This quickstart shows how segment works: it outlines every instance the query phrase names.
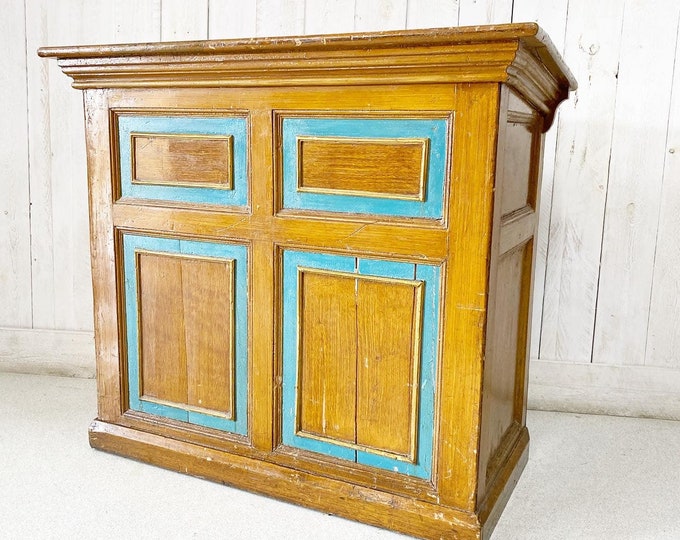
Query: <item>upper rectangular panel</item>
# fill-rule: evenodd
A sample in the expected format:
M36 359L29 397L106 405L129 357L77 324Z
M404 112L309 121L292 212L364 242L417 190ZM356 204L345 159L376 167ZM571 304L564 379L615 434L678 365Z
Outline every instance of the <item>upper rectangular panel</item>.
M429 147L429 139L378 139L315 137L298 137L298 190L319 193L382 197L423 201L425 194Z
M286 209L433 219L442 219L444 214L443 204L446 181L449 129L449 118L417 118L288 116L281 119L281 175L282 207Z
M233 189L233 136L210 136L159 134L132 134L132 183L194 187L210 187L226 189Z
M120 177L120 192L122 197L153 200L235 206L246 206L248 201L247 166L247 119L243 116L201 116L193 114L171 115L152 115L146 112L138 114L128 113L117 115Z

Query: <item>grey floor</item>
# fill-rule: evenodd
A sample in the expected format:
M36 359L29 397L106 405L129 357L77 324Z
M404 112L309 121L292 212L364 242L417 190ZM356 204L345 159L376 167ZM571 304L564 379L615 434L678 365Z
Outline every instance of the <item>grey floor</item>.
M315 539L397 539L399 535L319 513L90 449L87 442L87 426L95 414L95 384L90 380L0 373L0 538L17 539L45 538L66 539L146 538ZM680 539L680 426L678 422L530 411L528 421L532 439L529 463L493 535L493 540L516 539L651 539Z

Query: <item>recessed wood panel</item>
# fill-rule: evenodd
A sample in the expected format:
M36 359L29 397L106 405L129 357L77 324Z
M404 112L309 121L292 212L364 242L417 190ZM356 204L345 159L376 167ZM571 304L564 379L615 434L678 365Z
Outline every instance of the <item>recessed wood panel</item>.
M246 206L249 198L248 177L248 118L244 111L225 114L170 113L164 109L144 107L114 114L113 120L116 130L117 168L114 172L114 197L128 200L171 201L175 204L207 204L213 206Z
M300 317L299 326L301 347L299 362L300 376L298 393L299 405L299 429L306 433L350 443L355 443L356 357L356 331L355 278L305 271L300 273Z
M503 442L510 429L520 425L524 408L524 379L527 357L526 342L527 344L528 304L533 248L533 241L530 240L501 256L498 263L494 306L491 312L490 332L485 365L483 414L485 427L482 436L481 454L482 464L486 464L487 481L491 480L502 460L498 458L498 454L503 452Z
M416 439L416 425L421 318L421 286L394 282L359 279L357 290L357 319L358 341L357 370L357 444L404 456L410 460L414 459Z
M138 255L139 327L140 355L140 393L142 397L177 403L187 403L187 373L183 300L182 302L181 262L179 258L144 253Z
M503 216L527 206L535 208L538 167L537 156L540 141L539 120L535 113L509 111L503 139L503 145L501 159L501 175L498 180L501 191L501 210Z
M450 118L448 114L435 115L427 113L425 117L405 113L395 116L393 112L385 111L379 116L373 111L371 116L363 118L349 111L343 116L288 116L282 113L276 117L275 146L280 149L276 180L281 192L281 210L289 213L298 210L433 219L441 219L444 215L444 196L448 181L447 173L452 140L450 136Z
M228 417L232 417L234 395L233 390L234 342L234 284L233 261L211 261L187 258L182 260L182 284L187 364L187 405L221 412Z
M233 137L201 136L162 134L132 134L132 183L201 186L226 189L233 189Z
M375 196L402 199L423 200L425 193L425 186L427 170L428 139L377 139L314 137L298 137L298 190L322 193L341 193L362 196Z
M196 257L167 255L141 252L138 256L139 333L140 349L140 393L142 399L175 404L196 410L207 410L230 419L233 414L234 319L233 306L233 261L213 261Z

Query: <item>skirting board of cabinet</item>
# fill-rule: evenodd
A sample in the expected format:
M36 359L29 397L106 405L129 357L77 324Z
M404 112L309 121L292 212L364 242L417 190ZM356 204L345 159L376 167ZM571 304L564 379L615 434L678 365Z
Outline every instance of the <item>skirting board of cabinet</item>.
M643 365L633 365L622 366L591 363L575 363L539 360L533 359L530 364L529 377L528 407L532 409L582 413L680 420L680 370L668 368Z
M463 540L482 539L489 537L528 459L528 435L526 428L520 432L480 512L481 521L472 513L382 491L354 485L322 476L291 469L272 463L232 454L183 441L175 440L103 421L95 420L90 427L89 434L90 445L94 448L146 462L165 468L280 499L342 517L428 539L454 538ZM491 513L486 512L485 507L494 508Z
M0 371L20 373L65 376L70 377L94 378L95 374L94 332L88 332L61 330L6 328L0 328Z

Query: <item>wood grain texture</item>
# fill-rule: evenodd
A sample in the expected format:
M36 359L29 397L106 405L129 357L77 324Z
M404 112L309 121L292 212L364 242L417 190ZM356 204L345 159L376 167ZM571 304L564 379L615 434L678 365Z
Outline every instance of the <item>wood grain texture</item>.
M357 402L356 419L357 427L356 440L358 444L402 455L412 460L416 442L415 423L418 402L420 334L422 307L422 298L418 289L408 284L378 282L360 278L357 285L357 330L358 334L357 367Z
M499 452L504 438L513 424L519 426L522 421L522 410L524 394L523 377L526 358L526 319L528 312L524 309L529 292L528 287L523 287L523 283L529 283L531 276L531 260L533 245L529 243L521 246L502 256L498 262L496 282L497 288L493 296L494 304L490 312L494 320L487 338L487 347L483 388L482 420L483 424L480 447L480 474L484 487L493 480L501 463L495 461L494 456ZM521 375L521 386L517 389L518 375Z
M300 343L298 395L299 405L299 428L303 431L323 437L349 443L356 442L356 395L357 391L356 376L357 372L356 363L357 348L356 333L357 318L356 309L356 282L354 278L303 271L300 276L299 321Z
M186 344L187 334L185 330L182 285L182 262L179 258L163 255L141 254L137 256L138 274L138 294L140 357L140 398L153 398L174 403L187 404L187 363Z
M240 0L208 0L208 26L207 39L228 39L255 35L256 31L256 24L257 2L244 2Z
M187 405L219 412L229 418L233 417L234 401L235 325L234 300L235 296L234 283L234 262L210 261L193 258L186 258L181 261L182 279L182 300L186 341L187 373Z
M560 109L559 137L554 168L554 184L551 206L550 227L544 298L538 296L542 289L536 289L537 301L542 300L542 325L534 328L540 328L540 358L570 362L591 362L592 346L599 278L604 211L610 174L610 158L617 87L620 56L623 2L611 1L591 5L579 4L570 5L564 57L574 68L580 83L575 99ZM543 228L539 228L539 262L543 251Z
M408 0L407 5L407 11L406 28L427 28L453 26L457 26L460 0Z
M561 114L565 107L559 107L555 122L557 129L551 129L544 136L544 156L541 160L542 170L537 197L538 217L537 233L534 244L536 250L535 263L534 298L532 312L531 357L536 358L539 354L543 313L543 299L546 282L546 271L551 210L553 199L554 174L558 133L561 131ZM571 12L579 10L581 5L569 4L569 0L513 0L513 21L536 21L550 35L559 54L565 55L565 38L568 21L568 6ZM586 83L580 73L574 73L581 89ZM592 8L599 9L593 4L589 4Z
M3 165L0 202L0 279L3 300L0 308L0 326L27 328L32 326L31 256L28 135L28 104L26 70L26 51L20 46L9 46L0 60L0 71L3 75L0 87L0 99L2 103L12 103L5 111L3 118L3 128L0 132L0 161ZM14 2L7 6L0 21L0 33L8 43L24 45L26 41L23 3Z
M128 390L124 381L124 367L125 351L121 350L118 321L123 319L123 279L120 265L116 266L115 260L120 261L122 256L121 238L113 228L112 206L113 196L111 182L105 181L112 176L112 163L107 153L102 153L95 149L109 146L111 125L108 110L108 93L101 90L83 92L86 126L86 139L89 191L89 207L92 220L90 243L91 258L97 383L97 418L108 421L118 420L123 412L123 394Z
M200 185L228 189L233 189L233 137L202 137L133 134L131 146L132 154L132 183L179 185Z
M356 0L317 0L313 2L305 2L304 25L304 32L307 34L324 34L345 32L349 32L355 29L355 10Z
M672 97L668 117L669 121L665 148L666 152L664 166L658 234L656 240L656 254L654 263L652 291L645 357L645 365L663 367L673 369L679 367L678 352L680 348L680 282L677 278L676 270L680 261L680 241L677 234L680 229L680 38L676 46Z
M286 35L299 34L304 32L305 16L305 3L294 0L258 0L256 3L256 24L255 35L260 36L281 36Z
M487 314L487 291L490 256L496 135L498 126L499 88L495 84L457 86L457 112L454 136L457 155L452 173L452 186L450 197L451 242L444 281L445 293L443 316L443 351L438 384L439 389L456 388L456 392L439 392L440 413L437 486L443 504L472 510L476 504L478 462L476 458L478 451L481 408L479 400L482 385L483 345ZM486 219L476 219L472 216L484 216Z
M427 139L414 140L396 139L358 139L319 137L298 137L298 190L305 191L347 193L356 195L423 200L425 194L426 170L429 146Z
M59 4L47 1L35 0L26 3L27 32L26 37L29 136L31 209L32 294L33 326L37 328L63 328L89 331L92 327L92 297L89 256L84 248L88 243L87 186L80 180L86 176L84 147L80 141L83 135L82 100L71 91L68 79L62 77L53 65L46 64L32 54L35 49L46 42L97 43L115 43L135 41L153 41L160 38L159 6L154 1L139 5L133 0L105 4L92 2ZM53 147L59 147L64 151L52 154Z
M354 29L358 31L368 31L380 29L383 30L397 30L406 28L407 8L408 0L374 0L370 2L356 2L354 10L355 12Z
M503 197L518 190L526 195L526 202L533 201L537 194L536 177L538 173L535 162L540 154L537 150L538 130L533 118L509 88L503 86L500 93L494 200L492 220L494 232L491 237L484 360L477 480L477 501L482 515L487 512L493 513L494 497L500 496L499 483L506 481L509 464L523 435L525 422L528 349L528 319L531 296L533 241L535 221L532 207L528 204L513 212L504 215ZM532 137L523 136L512 144L507 140L516 136L515 120L534 124ZM511 158L505 155L511 151ZM519 170L522 176L516 177Z
M536 138L540 138L540 129L536 128L537 121L530 116L519 120L509 119L506 129L505 147L503 151L503 159L504 181L501 186L501 209L503 216L526 206L535 207L537 179L537 165L536 160L532 161L526 154L526 148L530 152L536 147L535 142Z
M138 294L140 357L140 397L215 411L231 419L233 413L234 391L234 280L233 263L142 252L138 256Z
M161 41L178 41L196 39L206 39L208 36L208 8L209 0L195 0L189 3L182 0L161 0L162 9L161 20Z
M667 15L661 18L641 4L633 2L627 4L624 13L610 168L610 180L606 202L593 351L594 362L631 365L644 363L659 211L660 207L672 73L668 66L672 65L675 52L680 5L672 1L660 1L656 7ZM656 81L647 91L641 93L638 87L638 80ZM649 62L650 55L654 56L655 62Z
M509 22L513 20L512 16L513 4L513 0L464 0L460 2L458 24L463 26L474 25L482 25Z

